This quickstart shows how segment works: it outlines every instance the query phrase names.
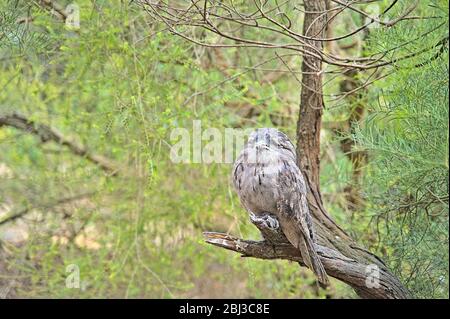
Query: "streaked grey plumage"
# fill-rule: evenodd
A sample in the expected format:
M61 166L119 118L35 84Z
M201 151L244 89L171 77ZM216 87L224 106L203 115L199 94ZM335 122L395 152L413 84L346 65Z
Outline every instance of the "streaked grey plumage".
M305 264L315 273L322 284L328 284L328 277L314 247L315 238L312 221L306 199L307 190L303 176L296 163L296 155L294 146L285 134L273 128L261 128L252 133L236 161L233 170L233 184L243 205L250 214L270 213L277 217L284 234L291 244L299 249Z

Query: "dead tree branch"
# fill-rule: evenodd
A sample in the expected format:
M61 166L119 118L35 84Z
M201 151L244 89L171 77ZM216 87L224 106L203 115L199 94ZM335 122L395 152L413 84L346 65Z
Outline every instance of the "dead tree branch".
M93 153L85 146L65 136L55 129L46 125L36 123L22 115L13 112L12 114L0 115L0 127L5 126L13 127L22 131L35 135L44 143L50 141L56 142L56 143L67 147L75 155L82 157L98 166L111 175L117 174L119 170L119 166L109 159L101 155Z
M350 285L357 293L361 298L386 299L401 299L409 297L409 293L402 285L395 276L391 274L385 265L381 263L363 262L345 256L337 250L327 247L321 242L315 245L327 274ZM277 223L266 222L274 219L273 216L266 215L252 220L262 233L265 240L260 241L246 240L234 237L230 235L216 232L207 232L203 233L205 241L210 244L233 251L240 253L244 257L249 257L268 260L279 259L294 261L303 264L303 261L299 251L286 240Z
M40 0L38 3L42 6L48 10L58 18L64 21L68 18L67 14L63 6L56 2L51 0Z
M95 192L83 193L72 196L61 198L51 203L49 203L32 207L27 207L17 212L9 214L0 219L0 225L2 225L13 221L23 217L34 209L48 209L64 204L90 197L97 193L96 190Z
M318 49L313 43L318 42L324 43L341 41L366 31L372 24L376 23L385 28L391 27L401 21L417 18L408 15L415 10L417 2L396 17L386 22L382 20L390 10L396 6L397 1L393 1L379 16L373 17L351 5L354 2L333 1L337 6L316 12L319 19L326 19L327 23L339 15L349 10L359 12L370 20L346 34L328 38L323 31L327 28L321 29L319 33L301 33L295 30L295 16L289 16L288 12L300 12L307 16L309 11L300 9L294 5L295 11L292 7L292 2L288 1L272 6L266 2L252 1L248 6L247 11L232 2L195 1L170 3L165 1L140 0L136 2L155 20L163 23L169 32L195 44L211 48L244 48L279 49L291 50L304 56L311 56L327 64L344 70L354 68L364 70L375 69L392 65L400 61L412 58L432 49L423 50L395 57L387 58L386 51L375 53L367 57L353 56L340 56L333 52L328 52ZM242 29L257 29L274 37L267 41L256 38L242 36ZM215 37L198 37L194 34L193 29L197 29L219 36L219 40ZM392 48L393 52L400 48ZM444 27L444 21L439 27ZM280 18L285 21L281 23Z

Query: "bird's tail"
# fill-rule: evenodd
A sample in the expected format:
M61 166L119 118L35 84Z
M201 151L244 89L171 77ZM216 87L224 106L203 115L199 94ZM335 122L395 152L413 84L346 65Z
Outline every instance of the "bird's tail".
M328 276L320 259L314 246L313 240L308 236L302 233L303 240L299 240L297 248L299 249L303 260L307 267L313 271L317 277L320 283L324 286L329 286L329 280Z
M295 207L293 208L288 203L281 201L277 204L278 214L277 216L284 234L290 243L300 251L302 257L303 263L315 273L321 285L325 286L329 286L329 280L327 274L314 246L314 242L310 235L310 231L311 227L306 226L302 227L302 223L292 216L297 216L301 214L293 214L292 210L299 209Z

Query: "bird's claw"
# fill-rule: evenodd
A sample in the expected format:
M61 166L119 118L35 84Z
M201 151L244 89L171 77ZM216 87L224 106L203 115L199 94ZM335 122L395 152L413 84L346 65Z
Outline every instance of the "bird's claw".
M269 215L264 215L258 216L255 214L251 212L250 215L251 222L262 227L267 228L274 230L279 228L279 223L277 219Z

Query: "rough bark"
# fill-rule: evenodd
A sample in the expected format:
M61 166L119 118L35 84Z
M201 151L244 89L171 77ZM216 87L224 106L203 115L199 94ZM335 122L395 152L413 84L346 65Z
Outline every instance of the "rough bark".
M359 296L363 298L392 299L400 299L408 297L408 293L396 277L389 272L386 267L377 268L378 275L376 275L377 281L368 276L373 269L352 259L348 258L337 251L321 245L316 245L316 249L328 275L347 283L352 286ZM231 250L242 254L243 257L249 257L272 260L275 259L283 259L303 263L300 253L294 246L287 242L272 243L266 240L262 241L243 240L226 234L213 232L205 232L204 237L206 242L216 246Z
M304 54L302 64L302 79L300 107L297 129L297 155L299 165L307 176L311 183L315 184L319 191L320 149L320 141L321 119L323 111L322 78L322 62L312 54ZM325 38L326 26L327 15L322 13L326 11L326 1L313 1L304 1L304 7L305 11L303 29L303 34L308 37ZM306 42L321 52L323 48L323 41L306 40ZM312 52L312 48L305 47L305 49Z

